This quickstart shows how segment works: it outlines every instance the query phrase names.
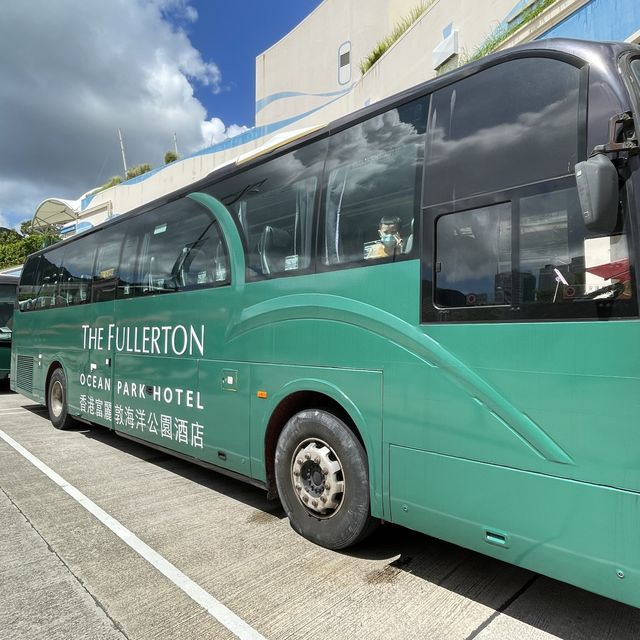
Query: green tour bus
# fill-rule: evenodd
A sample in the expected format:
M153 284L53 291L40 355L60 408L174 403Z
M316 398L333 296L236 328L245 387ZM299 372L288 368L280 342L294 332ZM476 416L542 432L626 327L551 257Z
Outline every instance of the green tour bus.
M639 246L640 166L635 120L640 117L640 46L548 39L494 54L277 146L246 156L186 188L28 257L20 280L10 381L13 389L47 406L53 426L63 429L77 418L260 486L281 500L293 528L312 542L337 550L362 540L381 520L393 522L640 607L640 326L636 272Z
M4 275L0 274L0 384L5 384L10 372L10 359L12 340L12 324L17 287L19 278L15 276Z

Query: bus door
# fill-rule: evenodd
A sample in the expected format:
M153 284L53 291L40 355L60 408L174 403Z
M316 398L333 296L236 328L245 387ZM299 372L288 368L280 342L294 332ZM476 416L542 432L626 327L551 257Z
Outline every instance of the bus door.
M113 337L115 297L118 279L118 266L123 235L120 224L91 234L95 239L95 258L91 281L91 304L86 307L86 313L82 315L82 334L84 355L80 378L79 410L81 416L93 422L109 427L113 427L113 397L114 375L113 358L114 342Z
M249 475L249 403L238 391L248 387L247 365L219 362L223 334L228 324L231 296L228 260L218 225L206 209L191 199L183 198L129 220L124 245L116 305L115 330L114 428L122 433L200 460Z
M199 390L204 426L207 435L206 444L206 457L209 462L247 476L251 475L250 470L249 412L250 408L250 365L242 362L208 361L202 360L199 367Z

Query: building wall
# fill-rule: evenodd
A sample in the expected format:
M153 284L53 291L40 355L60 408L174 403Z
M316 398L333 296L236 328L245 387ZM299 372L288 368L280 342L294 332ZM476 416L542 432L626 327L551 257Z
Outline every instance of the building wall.
M397 22L416 5L417 0L369 0L363 1L325 0L321 5L285 37L256 58L256 125L260 126L312 111L348 93L360 76L359 63L373 48L377 42L386 36ZM339 78L339 53L342 44L349 47L350 65Z
M416 0L403 4L390 0L352 1L326 0L304 22L256 59L256 122L263 126L281 122L285 127L320 125L431 78L471 57L495 31L509 26L509 21L530 5L531 0L434 0L427 11L363 76L359 70L359 62L370 52L377 42L391 32L393 25L416 5ZM538 38L567 37L597 40L631 40L640 37L640 0L558 0L539 16L516 32L502 44L501 49ZM339 85L337 55L340 44L347 39L351 41L351 81L346 85ZM441 66L434 61L436 48L444 41L443 31L448 27L457 41L456 56ZM376 20L363 13L363 6L375 6ZM323 42L316 42L320 34Z

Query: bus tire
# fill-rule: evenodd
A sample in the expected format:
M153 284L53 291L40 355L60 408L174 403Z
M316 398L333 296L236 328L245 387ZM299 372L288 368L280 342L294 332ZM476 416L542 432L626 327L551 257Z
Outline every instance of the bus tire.
M68 414L66 377L62 368L57 368L51 376L47 391L47 404L49 416L51 422L55 428L63 430L72 426L74 422L73 418Z
M362 540L376 528L377 523L370 515L370 500L367 456L363 446L352 431L339 418L323 410L314 409L303 411L293 416L286 424L278 439L275 454L275 478L280 499L293 529L307 539L323 547L336 550L348 547Z

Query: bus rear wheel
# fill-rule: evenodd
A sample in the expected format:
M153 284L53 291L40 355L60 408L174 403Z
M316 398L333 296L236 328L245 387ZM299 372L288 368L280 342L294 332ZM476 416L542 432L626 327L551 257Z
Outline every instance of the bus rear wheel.
M275 474L278 493L293 530L316 544L334 550L345 548L362 540L376 528L376 522L370 515L370 504L367 456L364 448L355 435L340 419L328 412L316 409L303 411L295 415L288 421L279 437L275 454Z
M72 417L68 414L66 378L64 372L61 368L57 368L51 376L48 387L47 394L47 404L50 421L56 429L66 429L73 425L74 421Z

